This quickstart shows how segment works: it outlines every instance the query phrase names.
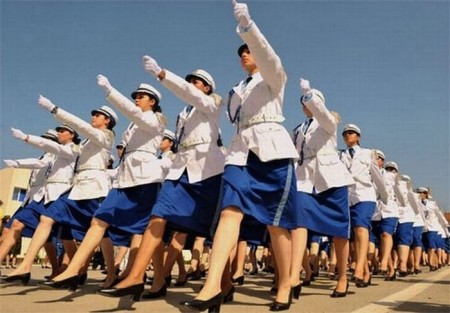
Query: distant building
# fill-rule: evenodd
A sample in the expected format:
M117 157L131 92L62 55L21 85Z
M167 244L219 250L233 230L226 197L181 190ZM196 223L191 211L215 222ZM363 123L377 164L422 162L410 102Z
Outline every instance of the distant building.
M9 168L5 168L0 170L0 200L2 201L2 205L0 207L0 218L6 215L12 216L15 212L20 206L25 198L28 188L29 178L31 174L31 170L27 169Z

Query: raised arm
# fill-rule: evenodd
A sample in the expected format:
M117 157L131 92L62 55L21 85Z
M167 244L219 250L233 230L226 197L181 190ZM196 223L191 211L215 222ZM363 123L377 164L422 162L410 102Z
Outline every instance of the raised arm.
M276 53L254 22L251 20L247 4L243 3L239 3L234 0L232 0L234 15L238 22L237 32L238 34L248 46L250 51L253 56L261 75L271 88L278 92L283 88L287 81L287 77L281 61Z
M323 94L319 91L315 89L311 89L310 86L309 81L301 78L300 81L300 88L303 94L302 98L301 96L302 105L304 105L312 112L313 116L319 124L326 132L332 136L336 134L338 123L337 119L330 112L325 105L325 100Z
M170 90L173 94L183 101L195 107L199 110L207 114L217 111L219 107L212 96L207 95L195 87L195 86L179 76L165 69L162 69L154 59L147 55L143 57L144 69L151 75L160 80L164 86Z
M144 130L151 133L157 132L159 133L164 127L158 119L158 115L145 115L141 109L137 107L134 103L118 91L111 85L107 77L101 75L97 75L97 81L98 85L104 90L106 95L106 99L117 108L123 114L134 123Z
M55 118L71 127L77 131L78 133L94 142L97 145L106 149L110 149L113 144L114 137L115 136L108 134L112 132L106 132L100 129L95 128L88 123L76 116L58 107L49 100L41 95L39 98L38 102L40 106L53 114Z

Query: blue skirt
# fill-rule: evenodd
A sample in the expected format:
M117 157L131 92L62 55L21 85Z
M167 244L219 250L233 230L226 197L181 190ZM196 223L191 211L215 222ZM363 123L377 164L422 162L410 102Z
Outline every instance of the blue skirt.
M25 206L18 209L13 215L9 221L5 226L5 227L9 229L15 219L20 222L25 225L25 226L22 232L22 237L26 237L31 238L40 221L40 217L42 213L45 209L44 200L39 201L41 202L32 201Z
M438 237L437 231L429 231L423 233L422 238L424 245L424 247L426 250L431 249L436 249L438 248L437 235Z
M335 237L350 238L350 216L348 204L348 189L346 185L342 187L332 188L318 194L316 193L311 194L299 191L297 195L298 211L297 226L306 228L315 232L326 235Z
M220 174L196 183L189 183L186 170L178 180L165 180L159 193L151 215L163 218L167 221L169 226L174 230L187 233L191 233L200 236L207 237L211 235L211 228L216 213L220 190L222 175Z
M123 233L129 233L130 236L134 234L143 234L149 222L153 206L155 202L159 188L159 183L147 184L120 189L115 188L110 190L107 196L95 213L94 217L105 222L110 225L109 233L112 240L114 236L110 234L119 230L118 236Z
M410 222L406 223L398 223L394 239L394 242L395 246L400 245L410 246L412 244L413 240L413 222Z
M269 241L269 234L266 225L261 223L250 215L244 215L243 221L241 222L239 236L239 240L243 240L247 242L247 244L251 245L255 245L257 246L265 244Z
M366 229L370 230L372 224L371 219L375 211L376 207L376 202L367 201L363 201L350 206L351 228L360 227L366 228Z
M291 159L285 159L266 162L261 162L258 157L250 150L246 166L227 165L224 172L221 207L222 209L232 206L238 207L244 214L252 216L262 224L291 229L297 228L295 222L297 218L296 201L296 181L294 169Z
M69 191L62 195L45 210L42 213L43 216L47 216L63 226L71 227L74 230L72 234L75 240L81 241L84 237L88 229L89 229L92 218L95 212L100 206L104 198L91 199L85 200L72 200L68 198L70 191Z
M374 232L378 237L382 235L380 234L387 233L391 235L395 233L398 222L398 218L392 217L388 218L385 218L379 221L375 221L373 222Z
M413 227L413 238L411 246L411 248L420 247L422 248L423 246L422 239L422 235L423 227L421 226L417 227Z

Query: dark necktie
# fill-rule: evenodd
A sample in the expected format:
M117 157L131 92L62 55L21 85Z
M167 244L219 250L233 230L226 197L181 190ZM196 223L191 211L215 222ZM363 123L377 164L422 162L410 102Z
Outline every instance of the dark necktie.
M355 152L353 148L349 148L349 153L351 157L352 159L353 157Z
M250 81L252 80L252 76L251 76L247 77L247 79L245 81L244 86L247 86Z

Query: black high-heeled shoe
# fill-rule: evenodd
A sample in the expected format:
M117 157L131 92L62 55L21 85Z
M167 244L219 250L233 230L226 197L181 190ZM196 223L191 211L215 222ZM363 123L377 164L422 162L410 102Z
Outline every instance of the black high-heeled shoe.
M311 280L305 280L300 284L303 286L310 286L311 284Z
M230 290L229 290L227 294L224 295L223 300L223 304L230 302L232 302L234 299L235 288L233 285Z
M207 309L208 309L208 313L218 313L220 312L220 308L223 301L223 296L221 292L220 291L217 295L207 300L197 300L195 299L190 301L186 301L180 302L180 305L187 308L199 311L203 311Z
M362 279L357 279L355 283L355 286L358 288L365 288L369 286L370 284L370 279L369 277L369 281L366 282Z
M407 271L399 271L399 277L405 277L409 274L408 273Z
M11 282L20 281L24 286L27 285L31 277L31 276L30 272L27 273L9 276L6 275L1 277L2 282Z
M174 284L175 287L180 287L184 286L187 282L188 279L187 274L183 280L177 280Z
M390 276L386 276L384 280L387 281L395 281L396 279L396 274L394 271L394 274Z
M348 292L349 284L347 283L345 292L339 292L335 289L334 288L333 292L330 296L330 297L335 298L337 298L346 297L346 296Z
M144 283L140 283L142 284L138 284L123 288L116 288L102 289L96 292L98 293L98 294L111 297L121 297L130 295L131 296L133 301L139 301L141 295L144 290Z
M79 275L76 275L60 281L58 281L50 280L39 283L39 286L43 288L44 289L65 289L67 288L72 291L76 291L79 281Z
M303 283L299 283L299 284L293 287L292 288L292 294L293 298L297 300L299 299L302 288Z
M154 292L150 292L150 291L142 295L142 298L145 299L153 299L160 298L166 296L167 292L167 286L165 283L158 291Z
M171 285L172 277L172 275L170 275L165 277L164 276L165 283L167 286L168 287L172 286Z
M236 278L232 278L231 281L232 279L232 283L236 283L241 286L242 285L244 284L244 275L240 276Z
M270 311L278 311L289 310L290 306L292 302L293 292L293 288L291 288L289 295L288 302L286 303L279 302L275 300L273 302L270 306ZM300 284L296 286L296 287L301 285ZM300 294L299 292L298 296Z
M78 276L79 278L78 284L80 285L84 285L87 279L88 275L87 273L82 273L84 274L81 274Z

